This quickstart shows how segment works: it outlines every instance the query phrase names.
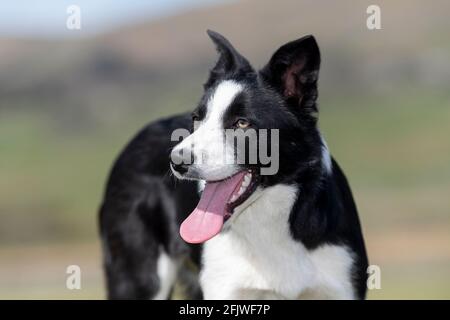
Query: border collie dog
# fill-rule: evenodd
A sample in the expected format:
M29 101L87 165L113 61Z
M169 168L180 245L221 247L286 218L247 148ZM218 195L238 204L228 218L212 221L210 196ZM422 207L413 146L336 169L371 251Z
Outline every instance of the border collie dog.
M261 70L257 70L219 33L207 31L217 49L219 57L204 86L204 93L193 113L179 115L149 124L129 143L115 162L109 178L100 212L100 226L108 293L110 299L169 299L176 284L188 299L365 299L368 261L356 207L345 176L331 155L317 125L317 85L320 62L319 48L313 36L306 36L281 46ZM264 129L272 134L266 136L267 146L277 158L277 171L271 174L263 174L262 170L268 167L259 154L254 161L218 161L223 150L234 156L240 151L249 156L250 139L240 146L224 138L226 131L258 132L257 141L261 142ZM178 129L189 133L184 139L172 139ZM191 161L179 161L187 155Z

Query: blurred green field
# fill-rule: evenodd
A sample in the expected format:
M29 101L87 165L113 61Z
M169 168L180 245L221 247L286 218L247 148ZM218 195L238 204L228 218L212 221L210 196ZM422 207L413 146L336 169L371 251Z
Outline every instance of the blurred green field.
M326 96L321 102L320 126L333 154L347 173L359 208L371 263L380 265L382 272L382 289L371 291L368 297L376 299L450 298L450 138L450 93L426 92L405 89L401 95L365 96ZM149 120L165 115L164 108L155 111L150 108L138 115L118 118L106 124L88 126L79 130L65 130L65 124L39 113L4 112L0 118L0 220L0 298L104 298L100 253L97 235L97 212L106 178L112 162L119 151L135 132ZM65 289L65 267L70 264L80 264L84 273L82 291L72 291ZM194 103L197 97L192 97L189 103Z

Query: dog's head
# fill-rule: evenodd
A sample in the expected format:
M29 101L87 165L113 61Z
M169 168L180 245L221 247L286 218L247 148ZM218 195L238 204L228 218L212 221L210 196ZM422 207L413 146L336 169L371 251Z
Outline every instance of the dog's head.
M245 58L221 35L212 31L207 32L216 46L219 58L204 86L204 93L197 108L192 113L193 127L190 135L173 148L171 155L171 168L177 178L186 179L206 180L206 186L199 204L195 211L186 219L181 228L181 234L186 241L196 243L205 241L219 232L224 220L250 203L267 187L279 183L290 183L304 170L321 164L323 147L317 126L317 84L320 62L319 48L313 36L307 36L284 45L275 52L265 67L256 71Z

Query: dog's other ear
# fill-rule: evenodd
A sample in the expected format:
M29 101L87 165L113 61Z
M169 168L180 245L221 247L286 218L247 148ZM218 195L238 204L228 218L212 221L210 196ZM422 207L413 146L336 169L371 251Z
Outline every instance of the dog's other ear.
M289 105L305 108L309 111L316 112L317 110L316 104L317 94L317 83L320 65L320 55L319 48L315 39L312 35L309 35L288 43L279 48L273 55L268 63L261 71L263 78L273 87L288 101Z
M249 63L231 44L225 37L220 34L216 32L211 30L207 30L207 33L211 39L214 43L219 54L218 60L215 66L211 71L210 78L205 86L209 84L219 77L228 74L232 75L236 75L247 73L253 71Z

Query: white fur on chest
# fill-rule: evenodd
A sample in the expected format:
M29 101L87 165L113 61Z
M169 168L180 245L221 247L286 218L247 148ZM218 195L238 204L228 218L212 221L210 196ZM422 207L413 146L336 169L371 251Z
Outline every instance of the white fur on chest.
M352 264L352 258L350 252L344 247L332 245L324 245L312 251L307 250L300 242L294 240L290 234L288 219L297 195L297 187L282 185L278 185L273 187L265 189L260 198L233 219L231 227L205 243L203 253L203 264L200 279L205 299L283 298L292 299L303 297L352 299L353 294L350 271Z

